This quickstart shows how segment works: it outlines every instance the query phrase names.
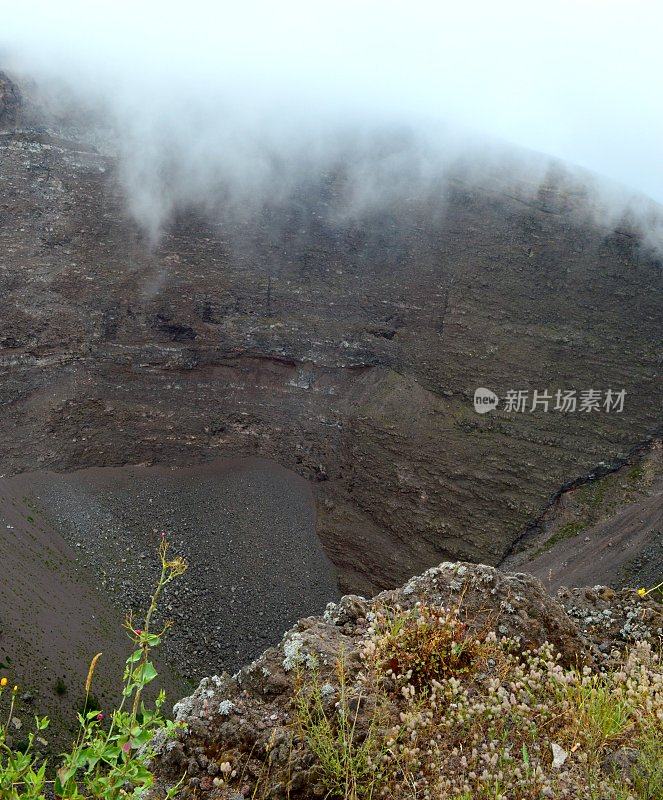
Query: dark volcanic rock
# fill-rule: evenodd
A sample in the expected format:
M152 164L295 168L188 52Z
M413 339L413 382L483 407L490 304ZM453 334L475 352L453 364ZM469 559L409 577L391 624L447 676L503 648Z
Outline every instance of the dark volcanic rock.
M456 175L425 188L413 184L411 197L350 214L343 170L313 177L290 197L240 218L221 208L212 216L182 210L154 248L127 217L114 160L66 128L18 128L0 137L0 409L0 459L6 474L41 468L63 471L84 467L153 462L185 465L219 457L259 455L276 461L315 482L320 536L346 587L368 592L394 584L446 557L497 564L558 485L624 454L652 433L658 422L655 342L660 338L661 269L639 246L638 237L600 227L576 214L583 201L578 189L551 177L534 197L505 192L499 178L488 176L481 187ZM510 389L627 389L625 413L474 413L471 394L482 385L503 396Z
M4 73L0 71L0 129L14 125L17 121L20 107L21 107L21 95L19 90L15 83Z

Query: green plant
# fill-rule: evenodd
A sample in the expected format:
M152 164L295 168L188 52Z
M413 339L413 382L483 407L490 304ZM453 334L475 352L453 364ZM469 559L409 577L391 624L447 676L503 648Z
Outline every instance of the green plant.
M663 797L663 740L660 727L650 723L646 725L643 731L634 743L638 752L637 759L631 770L631 781L638 800L656 800Z
M14 709L18 687L14 686L12 690L8 713L5 722L0 722L0 797L4 800L43 800L46 781L46 761L35 754L34 746L37 736L48 728L49 720L45 717L35 717L35 730L28 733L27 742L22 748L10 747L7 742L9 729ZM0 684L0 700L7 684Z
M579 676L577 681L572 681L562 685L561 698L569 704L568 715L576 729L574 737L577 740L584 740L591 750L596 750L622 735L632 723L634 709L628 701L616 693L609 677L599 674L592 674L587 676Z
M325 798L352 800L447 798L451 800L538 800L544 797L586 797L590 800L652 800L662 796L662 765L663 676L658 654L646 643L640 643L614 663L580 669L562 666L561 657L548 642L533 650L523 650L515 640L477 632L460 621L458 610L419 605L413 609L379 608L371 612L360 650L360 668L349 657L337 663L334 673L302 670L295 692L296 723L302 748L315 767ZM631 753L633 765L617 772L609 766L622 750ZM561 751L563 763L554 764Z
M337 699L330 709L325 708L325 700L316 669L312 670L311 675L299 674L294 700L299 731L309 749L315 755L321 774L322 783L327 790L327 797L342 798L346 800L367 800L378 795L384 779L382 768L383 757L389 749L390 744L384 727L385 721L379 707L374 708L367 729L358 728L359 710L365 699L361 689L352 692L348 686L344 659L340 658L336 666L336 673L338 681Z
M107 716L98 708L91 691L94 672L102 653L97 654L90 664L85 685L85 699L78 717L79 732L71 751L64 755L52 781L47 778L47 762L35 750L35 742L40 732L48 727L49 719L35 717L35 732L29 733L26 745L22 752L8 743L8 734L18 687L12 690L7 723L0 723L0 799L5 800L44 800L48 787L61 800L118 800L122 798L140 798L154 781L148 765L151 754L149 744L158 730L170 736L175 728L174 722L163 719L161 711L165 698L162 690L151 708L143 702L143 691L158 675L150 659L151 650L159 645L170 624L166 622L157 633L152 630L153 619L163 589L186 570L188 564L181 558L170 559L168 553L169 545L164 535L159 546L160 573L141 629L136 627L131 615L124 622L134 648L125 663L121 704ZM6 689L7 678L0 679L0 694Z

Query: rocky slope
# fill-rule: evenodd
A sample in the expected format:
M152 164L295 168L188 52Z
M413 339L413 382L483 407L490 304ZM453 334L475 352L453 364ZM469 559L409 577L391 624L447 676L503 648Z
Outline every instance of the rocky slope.
M48 736L50 752L56 754L71 744L89 663L98 651L104 652L95 677L95 698L104 711L115 704L131 641L121 627L128 612L142 619L158 575L157 545L161 531L168 531L173 549L191 564L183 577L164 594L160 617L174 622L173 631L158 655L159 683L172 698L190 692L209 671L234 670L255 657L301 616L322 611L329 600L339 596L335 574L315 535L315 512L309 483L287 470L260 460L214 462L176 470L161 467L93 468L66 474L34 472L0 480L0 535L2 568L0 578L0 674L21 685L21 718L26 724L32 713L47 714L52 721Z
M425 724L418 718L433 693L468 684L471 696L485 689L488 697L504 679L510 664L491 650L488 659L480 650L454 671L449 665L458 651L446 650L440 632L452 628L469 653L468 636L490 642L505 637L512 652L522 654L549 642L563 665L603 670L620 661L624 648L650 644L656 649L663 633L663 605L654 598L598 586L591 589L562 589L554 600L531 574L505 574L489 566L447 562L409 581L403 588L379 594L372 600L350 595L328 606L324 616L303 619L285 634L281 642L234 675L214 676L203 680L194 694L175 705L175 716L185 726L175 738L160 741L154 765L160 780L152 796L159 797L179 780L183 798L296 798L356 796L330 791L324 752L317 746L324 729L310 727L310 717L302 716L302 693L315 686L318 722L324 714L334 730L325 752L343 748L336 732L342 713L351 713L355 752L372 737L384 736L386 744L379 757L396 751L400 736L418 748L413 776L430 753L430 719L447 714L450 701L463 702L461 694L424 711ZM521 797L588 797L574 783L574 767L587 761L578 738L562 776L545 742L555 714L526 744L541 769L534 786L498 796ZM482 722L477 744L468 733L459 746L466 749L466 761L461 765L458 753L446 753L446 768L465 773L473 746L481 750L495 734L495 716ZM553 656L549 666L538 664L526 683L533 699L542 673L544 693L563 674ZM400 785L407 759L401 749L403 761L387 784L386 797L419 797L414 788ZM529 700L515 700L523 686L506 681L506 689L497 691L500 703L511 694L511 704L527 714ZM515 747L514 730L506 731L500 746L513 746L515 758L501 765L511 775L519 770L520 746ZM422 635L406 631L413 614L430 614L431 608L436 625L420 620ZM392 707L397 733L389 740L384 704ZM660 664L651 702L662 704ZM606 765L622 744L616 737L603 754ZM497 797L479 778L477 793L462 796ZM533 701L531 721L545 719L545 708ZM382 650L377 632L382 628L382 642L388 639L398 656ZM440 660L431 660L431 640L439 648ZM440 726L438 740L455 733ZM392 620L401 619L400 639ZM453 723L461 732L467 717ZM452 792L430 795L437 797L457 797ZM406 675L402 665L408 657L410 668ZM528 728L523 717L516 730ZM478 776L469 772L466 779L472 783ZM492 767L489 758L480 768ZM481 673L473 684L474 671Z
M21 686L21 715L26 722L36 713L48 713L54 721L50 735L57 749L71 740L84 694L83 689L89 661L102 648L105 654L99 666L96 695L105 708L114 699L117 676L122 674L127 644L117 613L103 592L97 591L95 576L82 570L76 563L75 552L37 512L29 498L10 487L4 479L0 479L0 537L2 544L0 590L0 671ZM170 691L176 690L183 685L164 674L164 680Z
M497 564L560 484L621 456L653 433L659 422L656 349L661 319L661 269L630 228L608 229L588 221L582 189L553 169L539 189L509 190L499 173L468 182L459 171L376 207L349 213L344 170L312 176L290 196L238 219L225 210L183 209L154 247L127 216L115 155L100 152L72 119L55 118L26 100L6 76L0 81L0 408L0 459L5 473L147 463L186 465L223 457L261 455L297 472L315 484L318 533L346 588L369 592L394 584L446 557ZM510 389L627 389L624 413L474 413L471 395L479 385L503 394Z
M623 464L597 470L594 474L568 484L552 499L544 513L530 524L514 547L514 552L502 561L501 568L524 569L540 578L552 592L562 585L585 585L599 582L615 588L656 585L663 573L663 451L660 440L655 440L647 446L635 450Z

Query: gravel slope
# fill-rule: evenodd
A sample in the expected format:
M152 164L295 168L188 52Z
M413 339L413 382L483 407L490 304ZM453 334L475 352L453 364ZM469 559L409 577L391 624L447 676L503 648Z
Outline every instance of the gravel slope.
M163 653L184 682L194 682L207 673L233 670L279 640L282 632L300 617L321 611L327 602L338 597L338 587L333 569L315 536L315 511L309 483L275 464L257 459L214 462L189 468L140 467L96 468L65 474L40 472L16 476L7 482L14 493L29 500L36 514L65 539L81 570L95 578L99 594L106 597L120 614L128 608L141 608L154 579L156 564L153 554L161 530L167 530L176 550L188 558L191 568L164 598L164 612L176 623Z
M661 441L656 441L629 459L617 470L583 484L574 485L562 492L542 516L524 543L523 549L502 563L501 568L524 570L535 574L552 592L562 586L576 586L604 584L617 589L624 587L650 587L660 582L663 569L663 448Z
M128 650L128 641L121 627L122 615L94 585L94 573L76 561L76 554L51 525L30 498L0 477L0 675L20 685L20 701L16 709L16 717L25 723L36 713L48 715L53 720L47 736L56 752L71 740L77 712L82 701L84 681L90 661L97 652L104 651L96 672L93 691L101 706L106 709L118 685ZM173 681L160 664L161 683L171 697L181 688L181 681Z
M627 586L635 587L640 586L650 587L660 582L663 571L663 482L654 494L621 510L608 520L584 529L576 535L558 542L545 552L523 565L525 569L538 577L552 590L565 586L604 584L616 587Z

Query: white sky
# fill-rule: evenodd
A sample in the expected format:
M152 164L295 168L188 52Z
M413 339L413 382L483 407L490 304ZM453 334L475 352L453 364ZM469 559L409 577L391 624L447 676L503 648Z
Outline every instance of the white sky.
M132 119L133 134L148 137L157 128L185 113L198 121L187 133L187 145L204 149L223 127L226 153L234 141L261 136L270 125L276 137L348 119L370 124L386 121L425 126L437 119L455 122L484 133L579 164L663 201L663 0L283 0L239 0L235 2L140 0L0 0L0 61L36 74L65 79L85 96L106 102L121 119Z

